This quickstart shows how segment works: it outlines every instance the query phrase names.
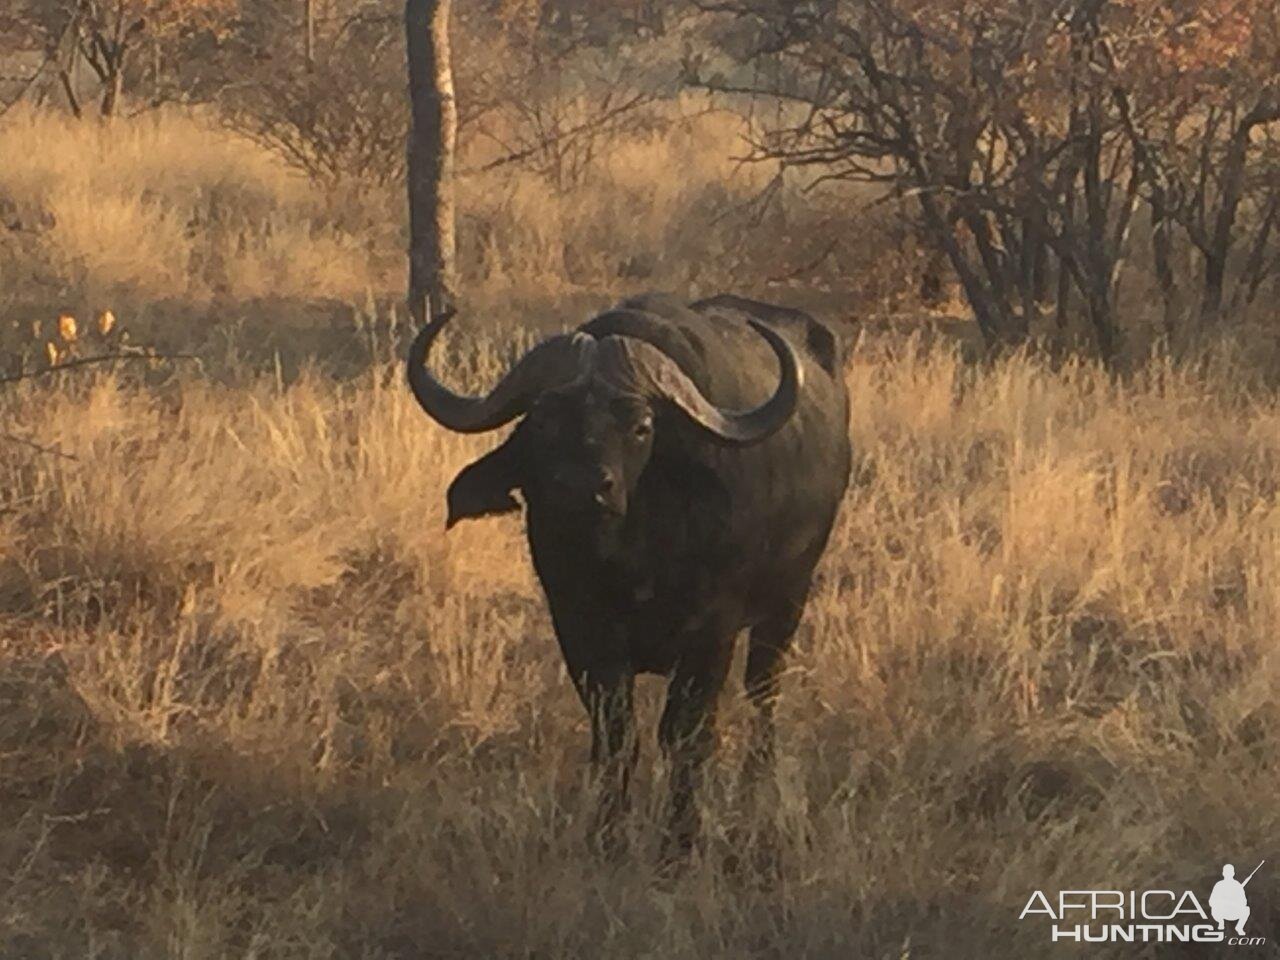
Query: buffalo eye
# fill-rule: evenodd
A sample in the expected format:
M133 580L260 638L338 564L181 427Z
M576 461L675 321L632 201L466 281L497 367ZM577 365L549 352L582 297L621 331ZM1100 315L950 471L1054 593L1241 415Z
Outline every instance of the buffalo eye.
M533 430L538 437L545 441L555 440L559 433L559 424L554 418L547 416L537 416L531 418Z
M653 416L648 404L641 403L630 397L621 397L612 400L610 407L618 429L629 433L635 442L644 442L653 434Z

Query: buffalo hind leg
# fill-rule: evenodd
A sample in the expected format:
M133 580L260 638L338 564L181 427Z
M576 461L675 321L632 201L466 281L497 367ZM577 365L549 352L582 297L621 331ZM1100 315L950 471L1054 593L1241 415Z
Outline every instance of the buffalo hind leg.
M671 763L671 804L667 852L683 854L690 850L699 831L697 797L705 765L715 748L717 701L725 683L733 645L731 636L701 647L697 646L682 658L671 679L659 729L660 744Z
M776 749L776 731L775 714L783 668L803 611L803 600L788 605L775 616L759 623L750 630L745 675L745 693L754 710L744 772L746 780L753 782L773 768Z
M744 799L753 812L746 822L751 825L748 833L735 842L735 852L730 856L729 867L735 871L750 863L752 872L761 879L778 876L780 854L779 837L772 813L776 808L776 800L769 786L770 800L761 796L761 789L771 782L776 752L776 731L775 714L783 669L802 612L802 602L783 608L776 616L761 622L750 630L745 677L745 690L752 707L751 726L743 768ZM748 860L741 859L749 851Z

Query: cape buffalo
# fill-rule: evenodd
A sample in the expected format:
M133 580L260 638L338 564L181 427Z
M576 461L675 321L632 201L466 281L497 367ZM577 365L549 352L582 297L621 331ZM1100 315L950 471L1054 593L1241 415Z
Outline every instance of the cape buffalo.
M637 673L665 674L670 679L659 739L672 758L672 839L686 847L698 829L693 798L702 766L714 747L715 710L739 631L750 629L745 686L755 707L752 736L753 768L773 758L773 714L782 662L803 611L816 564L827 542L849 475L848 403L836 338L829 329L802 312L726 295L686 305L666 296L650 295L630 300L532 348L485 397L460 397L432 377L426 358L448 315L422 329L408 353L408 382L424 412L451 431L487 432L522 417L504 444L461 471L448 490L448 522L520 509L512 491L522 491L530 549L569 673L593 721L593 763L604 778L603 821L607 824L624 801L637 744L631 728L633 680Z

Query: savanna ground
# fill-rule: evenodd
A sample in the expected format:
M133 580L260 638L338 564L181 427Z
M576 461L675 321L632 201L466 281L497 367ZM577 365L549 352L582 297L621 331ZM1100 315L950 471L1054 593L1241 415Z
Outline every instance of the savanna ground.
M1156 358L1113 376L1084 361L1051 364L1024 353L977 365L937 329L886 333L865 320L895 313L912 254L869 214L832 219L852 198L815 199L791 188L753 205L771 172L732 163L738 121L687 103L688 122L621 140L569 195L510 168L463 178L460 227L470 336L452 342L459 382L491 382L525 326L567 324L635 289L737 290L816 308L859 338L849 370L857 469L784 683L778 768L755 806L738 789L746 706L730 691L701 851L675 876L659 869L665 774L648 734L626 858L609 862L588 855L587 723L563 672L515 518L443 528L444 489L456 470L494 441L450 436L425 420L400 385L402 225L398 198L367 191L317 193L258 151L177 113L99 127L35 114L9 115L0 129L0 321L6 369L37 368L63 309L80 317L80 354L96 351L91 317L109 307L133 341L202 354L204 363L91 369L0 386L0 950L3 958L818 957L1021 957L1051 954L1045 925L1016 919L1032 890L1190 888L1204 901L1222 863L1270 861L1250 886L1251 933L1275 939L1280 908L1280 703L1280 401L1252 362L1223 350L1194 362ZM642 684L645 731L656 721L661 683ZM747 850L774 849L778 870L757 874ZM857 271L820 256L833 233Z

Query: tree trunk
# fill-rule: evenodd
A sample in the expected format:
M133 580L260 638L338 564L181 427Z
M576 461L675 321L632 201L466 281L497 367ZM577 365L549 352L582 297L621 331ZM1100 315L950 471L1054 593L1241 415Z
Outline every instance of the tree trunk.
M1231 308L1233 312L1254 303L1258 290L1268 271L1267 254L1271 237L1280 214L1280 193L1273 193L1268 201L1261 225L1255 231L1251 248L1233 297Z
M1227 268L1234 235L1235 220L1243 192L1243 184L1251 127L1244 124L1232 136L1224 166L1219 206L1204 254L1205 259L1200 312L1201 329L1207 329L1216 325L1221 318Z
M1280 102L1273 96L1269 96L1250 110L1233 131L1222 167L1220 197L1212 231L1204 251L1205 263L1200 319L1203 327L1213 326L1221 319L1228 262L1235 237L1236 218L1244 195L1247 164L1254 128L1280 119Z
M304 0L305 58L308 68L314 67L315 59L315 19L314 0Z
M1086 292L1088 315L1092 325L1099 354L1104 364L1110 365L1116 358L1117 348L1109 278L1094 275L1089 278L1091 282Z
M926 191L918 195L923 223L946 255L956 273L967 301L974 313L974 317L988 349L999 348L1007 327L999 305L955 238L954 231L933 197Z
M96 68L104 84L100 113L104 119L115 118L123 97L126 63L134 40L141 30L143 21L139 20L127 25L126 7L120 4L115 15L115 20L109 39L104 33L94 33L93 42L98 52L100 66Z
M70 108L75 118L80 120L83 116L83 111L76 90L72 71L66 68L59 68L58 75Z
M1108 233L1110 183L1104 172L1102 154L1104 125L1099 101L1094 95L1090 100L1088 116L1089 126L1085 141L1085 157L1081 172L1083 176L1086 248L1079 259L1084 281L1083 294L1101 358L1108 365L1115 359L1117 332L1114 328L1115 319L1112 308L1113 265L1119 252L1113 248Z
M1163 307L1163 332L1171 344L1176 333L1179 314L1178 286L1172 264L1173 252L1169 218L1165 209L1164 194L1160 189L1152 202L1152 249L1154 268L1161 294Z
M123 62L115 63L106 84L101 103L101 113L102 117L109 119L116 115L123 91L124 74L123 69Z
M455 245L454 160L457 116L451 67L448 29L451 0L407 0L405 14L412 121L408 149L408 191L410 222L410 263L409 302L410 314L419 325L428 321L427 309L434 315L451 308L456 298Z
M985 287L990 293L993 316L997 318L998 327L997 338L1003 346L1017 345L1026 339L1029 317L1020 317L1015 316L1012 294L1008 284L1006 254L997 247L987 215L979 212L969 212L963 218L969 229L986 275Z

